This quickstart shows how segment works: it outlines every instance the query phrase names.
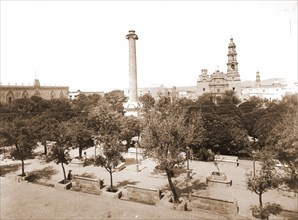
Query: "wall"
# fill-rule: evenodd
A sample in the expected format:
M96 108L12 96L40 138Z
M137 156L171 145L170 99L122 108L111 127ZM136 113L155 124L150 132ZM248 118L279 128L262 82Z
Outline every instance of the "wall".
M197 210L201 211L218 215L218 214L229 215L237 215L239 209L237 204L237 200L235 199L232 201L220 200L220 199L204 197L196 195L192 195L192 199L191 206L193 210L197 209Z
M160 190L155 189L151 189L141 188L129 185L127 185L127 196L129 199L130 200L147 204L155 205L160 199Z

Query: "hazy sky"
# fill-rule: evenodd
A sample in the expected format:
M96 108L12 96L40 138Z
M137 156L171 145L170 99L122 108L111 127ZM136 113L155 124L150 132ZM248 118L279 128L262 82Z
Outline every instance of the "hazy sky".
M128 41L125 37L129 30L135 30L139 38L136 44L137 50L137 60L138 82L139 87L164 84L166 86L194 86L202 69L207 68L210 75L219 67L220 71L226 72L228 46L231 35L234 39L238 55L239 71L242 80L255 80L256 71L260 72L262 79L285 77L297 80L297 1L114 1L0 1L1 7L1 76L0 81L4 84L32 84L36 75L42 85L64 85L69 86L71 91L79 89L83 91L108 91L117 88L122 89L128 87Z

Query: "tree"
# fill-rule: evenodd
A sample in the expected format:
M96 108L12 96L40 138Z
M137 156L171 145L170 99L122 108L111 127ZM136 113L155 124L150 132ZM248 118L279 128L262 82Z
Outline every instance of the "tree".
M139 97L139 101L140 101L145 111L147 111L152 108L154 107L155 101L155 99L149 94L147 93L143 95L144 96Z
M298 112L297 109L295 113L291 113L284 115L283 119L272 129L268 138L268 142L275 143L267 147L271 152L274 152L274 156L283 164L285 165L285 172L289 171L290 175L290 180L285 182L289 184L287 185L297 187L298 177Z
M30 114L34 117L31 117L35 128L35 134L37 141L40 141L44 146L44 154L47 155L47 150L46 141L54 141L57 136L59 136L59 132L61 132L57 130L59 124L68 120L76 116L75 111L71 109L71 106L69 100L63 99L44 100L39 97L31 97L30 101L36 110L35 110ZM23 113L23 117L25 116Z
M94 165L97 166L101 166L103 167L109 172L110 176L110 190L111 192L115 192L114 188L113 187L113 172L115 171L115 167L116 167L120 164L123 159L121 151L121 147L117 141L112 140L112 138L111 137L110 141L105 141L109 144L105 144L104 147L103 151L103 155L100 155L95 158L95 162Z
M58 164L62 163L61 164L62 170L63 170L64 178L64 185L67 181L66 180L66 175L64 165L65 164L67 165L71 159L69 154L68 149L70 146L70 144L71 136L69 136L66 130L67 126L67 123L65 122L61 123L60 123L57 128L58 133L56 133L57 135L54 139L56 142L52 148L52 155L49 157L53 160Z
M110 104L111 109L118 112L119 113L124 114L124 103L127 102L128 98L124 95L123 91L119 90L114 90L110 92L104 94L105 101Z
M59 164L61 163L61 166L63 171L63 175L64 177L63 182L64 184L67 183L66 174L64 166L65 163L67 165L71 159L70 160L70 156L68 152L67 147L61 146L59 146L55 144L52 149L52 159L55 160L56 163Z
M37 140L41 142L44 146L44 154L47 155L47 146L46 142L49 141L54 141L57 136L59 135L59 131L57 129L59 122L55 117L50 117L49 118L50 114L42 114L35 116L32 120L32 122L35 128L35 133Z
M250 101L246 101L246 102L241 103L238 107L242 114L244 114L251 113L257 109L257 103L255 102Z
M259 155L261 163L261 167L259 171L255 174L251 171L251 172L246 174L246 178L247 188L251 191L255 193L259 196L259 209L262 215L264 207L263 206L262 195L270 189L277 188L280 183L280 179L275 169L275 163L270 152L266 152L262 151L264 152L259 153Z
M219 104L216 109L216 114L224 118L230 117L234 117L236 116L240 119L242 116L241 112L237 107L235 104L225 103L221 103L223 104Z
M171 104L171 98L169 96L161 94L159 94L159 98L157 102L155 104L155 109L156 109L161 112L165 112L166 110L166 109L170 108Z
M204 129L204 133L202 141L202 147L206 149L210 149L214 152L225 153L226 149L225 145L227 145L230 141L229 133L229 129L223 118L215 114L209 113L204 113L202 116L202 120Z
M71 119L66 122L66 131L68 136L70 136L70 140L71 144L79 149L79 158L81 158L84 147L94 146L94 142L92 138L93 130L87 126L87 117L83 116L81 117L75 117Z
M246 180L247 188L251 191L255 193L259 196L259 207L255 206L251 206L253 211L258 211L262 219L267 218L270 213L274 215L280 213L281 209L280 205L273 203L274 204L266 203L265 207L263 204L262 195L270 189L273 189L278 187L280 183L280 179L275 169L275 163L270 152L266 151L262 151L257 155L260 159L261 163L261 167L259 171L255 174L251 171L251 172L246 174Z
M236 91L232 90L226 90L220 100L220 103L226 103L233 104L237 105L237 104L241 103L241 101L237 95Z
M82 112L90 112L90 110L100 103L103 98L102 96L98 94L87 95L80 93L72 102L72 107L75 111Z
M140 119L133 116L124 116L121 121L120 130L121 130L120 137L121 140L125 140L128 148L131 146L131 141L133 137L138 136L140 135L141 131L141 124Z
M270 138L272 133L272 130L281 123L285 115L289 114L290 112L294 113L296 107L294 106L290 103L285 102L275 103L271 102L265 110L263 115L262 116L256 123L254 127L255 133L258 139L258 141L259 147L263 148L267 146L274 146L276 143L277 139L274 138Z
M257 140L258 136L256 132L256 124L262 117L265 113L266 112L262 109L258 109L254 111L244 114L242 118L241 117L241 122L245 130L247 131L248 135L252 137L254 141L253 146L255 149L256 138Z
M95 135L97 136L97 140L104 145L103 155L99 155L95 160L95 165L103 166L110 174L111 185L111 189L113 192L113 184L112 179L113 181L112 175L116 166L119 164L122 158L120 153L124 150L121 145L121 140L120 136L121 132L121 122L123 118L122 112L117 111L117 110L111 103L104 101L106 102L102 102L100 106L96 106L88 115L90 123Z
M174 202L176 203L180 202L174 185L172 181L172 175L174 166L181 163L186 160L181 154L182 150L185 152L187 147L193 142L192 138L194 135L194 129L193 125L185 122L185 114L181 114L174 111L165 112L153 111L146 115L144 124L146 124L141 134L142 138L142 145L146 150L146 154L154 158L159 162L161 169L165 170L167 175L169 185L174 197Z
M1 126L0 133L0 141L1 139L3 145L6 146L14 146L11 156L18 160L21 160L22 164L22 176L25 176L24 163L25 160L30 158L31 157L32 157L33 150L36 146L36 139L34 129L34 127L33 127L30 119L24 119L20 117L16 117L13 121L9 122L7 122Z
M70 100L63 98L59 98L61 99L54 99L50 100L51 105L49 109L48 110L49 117L53 117L59 121L59 122L66 121L70 119L78 114L79 113L73 110L71 105Z
M215 106L216 100L216 98L214 94L210 93L204 93L203 95L199 96L196 102L196 105L201 107L201 111L204 113L214 113L216 109L216 104Z

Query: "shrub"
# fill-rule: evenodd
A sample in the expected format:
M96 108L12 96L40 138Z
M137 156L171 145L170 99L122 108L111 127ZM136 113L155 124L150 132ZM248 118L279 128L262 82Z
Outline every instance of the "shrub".
M264 207L263 208L259 206L256 205L252 205L251 208L252 213L253 217L261 219L268 219L270 214L274 215L278 215L282 210L281 206L279 204L273 203L266 203Z

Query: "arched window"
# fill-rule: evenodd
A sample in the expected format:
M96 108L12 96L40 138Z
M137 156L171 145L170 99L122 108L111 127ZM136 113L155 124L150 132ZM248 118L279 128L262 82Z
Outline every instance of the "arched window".
M27 91L24 91L22 94L22 98L27 99L29 98L29 95Z
M34 96L36 96L41 97L41 93L39 91L35 91Z
M50 95L50 99L54 99L55 97L55 92L53 90Z
M14 95L12 91L9 91L6 96L6 103L10 103L9 104L13 102L14 99Z
M60 98L64 98L64 94L62 90L60 93Z

